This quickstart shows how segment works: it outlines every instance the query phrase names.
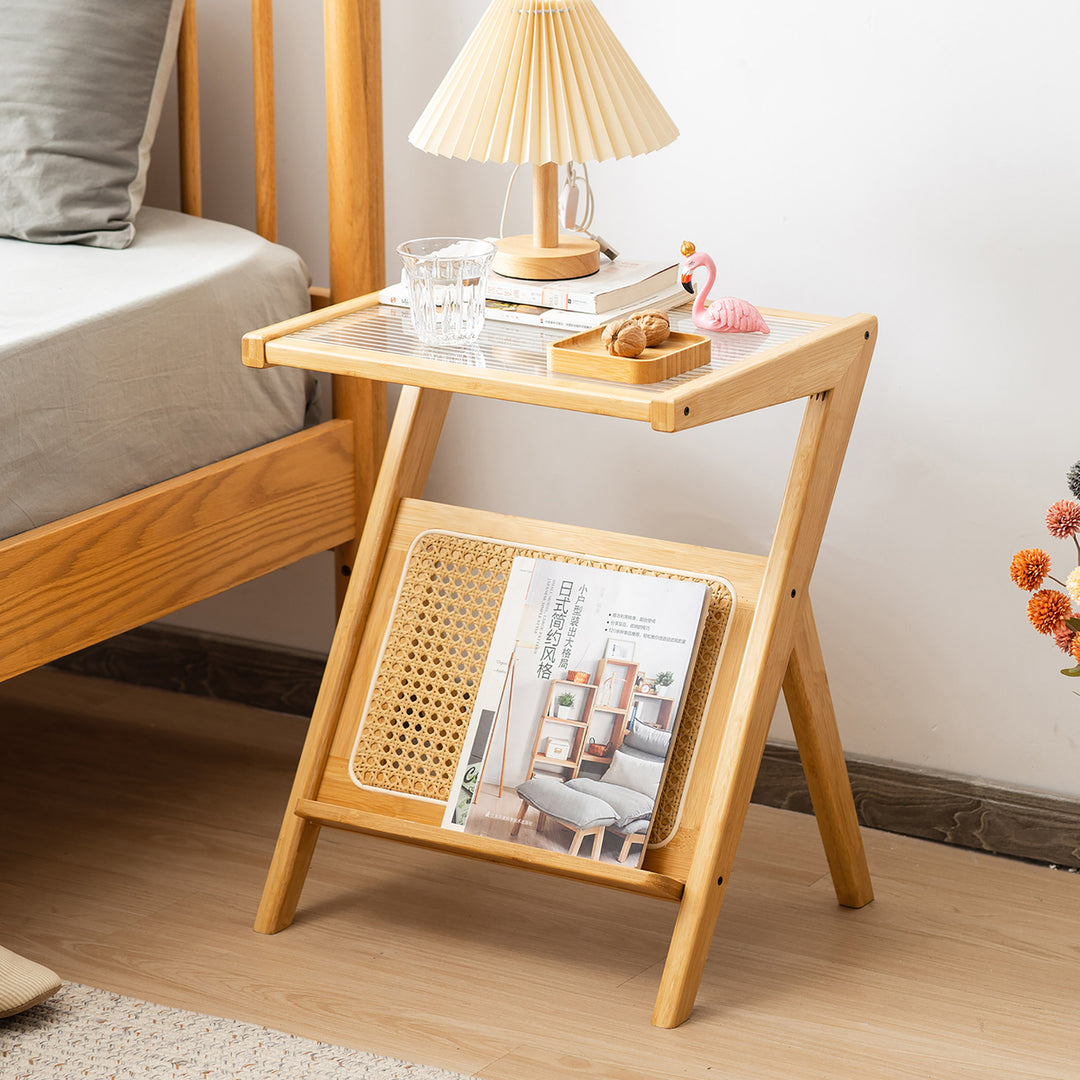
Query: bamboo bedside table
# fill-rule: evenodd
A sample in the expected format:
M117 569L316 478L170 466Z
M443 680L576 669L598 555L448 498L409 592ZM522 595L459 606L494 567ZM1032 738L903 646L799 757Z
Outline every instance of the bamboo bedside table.
M690 1015L779 693L785 693L838 901L861 908L873 895L807 590L874 346L877 320L868 315L834 318L763 310L771 335L713 335L711 364L661 383L637 386L548 374L545 346L565 333L488 321L475 348L424 351L411 331L408 312L379 305L374 294L249 334L244 339L244 363L254 367L281 365L404 384L323 681L257 917L256 930L272 934L292 922L320 828L327 825L510 864L676 901L679 909L652 1023L674 1028ZM442 829L440 808L406 795L398 777L380 792L349 782L349 749L379 670L380 654L414 541L427 535L465 537L483 545L483 558L554 549L610 565L663 566L674 576L721 575L737 594L722 649L699 654L673 755L686 727L694 741L681 774L668 773L657 807L678 782L680 814L661 846L650 846L640 870ZM680 545L424 502L420 499L453 392L643 421L657 431L675 432L804 397L806 404L773 540L766 557ZM687 313L673 313L672 328L694 330Z

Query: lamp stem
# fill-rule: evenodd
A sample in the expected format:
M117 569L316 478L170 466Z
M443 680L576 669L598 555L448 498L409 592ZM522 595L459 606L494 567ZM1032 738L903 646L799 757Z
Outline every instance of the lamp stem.
M557 248L559 244L558 201L558 165L553 162L533 165L533 243L538 248Z

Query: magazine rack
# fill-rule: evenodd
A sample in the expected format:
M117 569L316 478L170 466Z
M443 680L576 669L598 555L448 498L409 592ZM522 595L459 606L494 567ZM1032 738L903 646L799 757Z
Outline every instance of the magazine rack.
M411 332L408 313L379 305L374 294L256 332L244 338L244 360L250 366L294 366L404 385L256 922L256 930L273 934L292 922L320 829L325 824L676 901L679 909L652 1023L671 1028L686 1020L692 1009L779 693L784 691L839 903L861 908L873 895L807 590L874 346L877 320L864 314L842 319L763 310L772 334L713 335L711 364L658 384L636 386L548 374L545 347L560 334L536 328L488 322L475 349L424 351ZM373 691L395 600L413 572L410 550L418 538L440 573L461 566L486 568L513 552L561 550L598 563L664 566L672 576L724 578L736 593L733 610L720 589L714 595L705 635L725 638L723 649L702 647L691 685L700 726L681 772L670 766L661 800L674 782L681 786L679 814L662 846L649 846L641 870L441 829L441 810L406 793L360 789L348 773L353 733ZM449 403L454 392L644 421L657 431L676 432L800 398L807 400L772 543L766 558L505 516L420 500ZM672 317L673 329L693 328L688 316ZM679 732L692 712L689 700Z

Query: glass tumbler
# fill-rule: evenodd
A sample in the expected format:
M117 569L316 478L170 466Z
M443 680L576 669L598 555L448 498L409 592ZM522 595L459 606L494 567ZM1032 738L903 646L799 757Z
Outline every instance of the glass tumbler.
M413 326L420 341L429 345L450 345L476 340L484 324L487 273L496 252L493 243L476 239L448 237L435 237L407 241L396 248L405 267Z

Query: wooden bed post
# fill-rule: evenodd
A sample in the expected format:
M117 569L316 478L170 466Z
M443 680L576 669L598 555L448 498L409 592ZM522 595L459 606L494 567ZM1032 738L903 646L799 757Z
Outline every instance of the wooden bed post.
M324 11L327 116L331 303L337 303L385 287L380 0L325 0ZM356 459L356 497L357 527L355 539L337 549L337 596L340 609L357 550L361 528L369 506L387 438L386 385L348 376L333 376L334 416L353 421Z
M253 96L255 124L254 134L256 178L256 230L259 235L272 242L277 242L276 132L275 123L273 28L273 0L252 0Z
M202 216L201 162L196 0L186 0L179 36L177 60L177 80L179 111L179 140L181 208L184 213L196 216Z

